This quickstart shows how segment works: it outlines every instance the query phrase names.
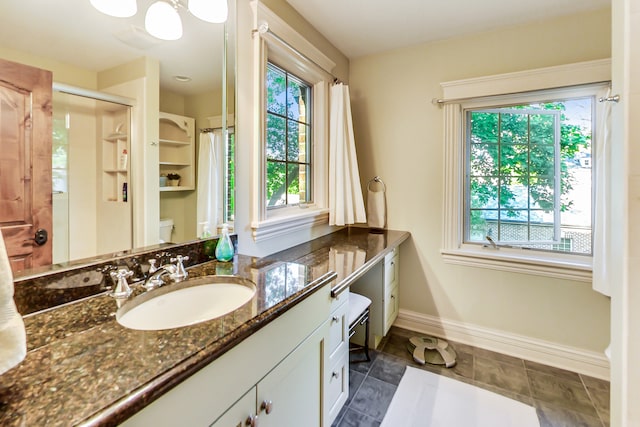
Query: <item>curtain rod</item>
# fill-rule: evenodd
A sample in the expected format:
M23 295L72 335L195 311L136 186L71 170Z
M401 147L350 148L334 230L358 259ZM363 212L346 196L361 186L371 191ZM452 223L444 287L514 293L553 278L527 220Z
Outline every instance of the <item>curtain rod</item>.
M433 98L431 101L433 105L442 106L446 104L467 101L497 98L515 95L520 95L550 91L554 91L558 89L577 88L598 85L610 85L612 81L606 80L607 81L602 81L559 87L541 89L537 89L525 91L504 93L488 95L483 95L472 97L465 97L445 99L439 98Z
M136 106L136 101L137 100L125 97L83 88L57 82L53 82L52 86L52 90L55 91L97 100L109 102L131 107Z
M269 27L268 22L264 22L259 25L257 29L252 30L253 34L257 33L261 35L268 34L276 39L288 48L289 50L303 59L313 64L321 70L333 78L333 84L342 83L342 81L336 77L333 73L327 70L315 61L297 49L285 40L272 31Z
M215 131L216 130L220 130L222 129L221 125L220 127L216 127L202 128L200 130L201 133L210 133ZM226 129L234 129L234 126L227 126Z

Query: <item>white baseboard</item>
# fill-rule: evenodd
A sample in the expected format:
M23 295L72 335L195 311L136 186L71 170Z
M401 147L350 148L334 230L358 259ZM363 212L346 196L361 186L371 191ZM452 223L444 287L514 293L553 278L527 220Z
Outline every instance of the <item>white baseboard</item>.
M400 309L394 326L447 339L481 348L564 369L602 379L609 380L610 370L609 362L604 353L600 353L554 343L524 336L432 316L403 309Z

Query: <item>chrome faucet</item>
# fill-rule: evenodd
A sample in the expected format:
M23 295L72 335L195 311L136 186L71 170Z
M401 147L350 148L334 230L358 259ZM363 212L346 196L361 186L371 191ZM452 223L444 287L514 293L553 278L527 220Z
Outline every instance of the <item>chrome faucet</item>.
M164 285L165 281L161 277L168 274L170 279L175 282L179 282L185 279L189 275L182 263L190 258L187 256L178 255L174 258L170 258L170 262L176 264L163 264L156 268L156 260L152 259L148 260L150 266L148 272L148 276L143 285L148 290Z
M152 272L146 280L143 286L148 290L164 285L165 283L161 276L168 274L171 278L175 274L178 269L177 265L170 264L166 264L159 267Z

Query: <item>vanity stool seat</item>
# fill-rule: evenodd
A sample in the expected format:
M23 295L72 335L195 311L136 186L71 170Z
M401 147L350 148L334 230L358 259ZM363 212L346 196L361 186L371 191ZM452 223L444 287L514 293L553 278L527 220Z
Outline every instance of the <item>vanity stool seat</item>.
M362 295L351 292L349 294L349 313L348 317L349 331L349 339L356 333L355 328L360 325L365 325L365 337L363 346L355 346L350 349L350 351L358 351L363 350L365 353L366 361L370 361L369 350L369 310L371 303L370 299Z

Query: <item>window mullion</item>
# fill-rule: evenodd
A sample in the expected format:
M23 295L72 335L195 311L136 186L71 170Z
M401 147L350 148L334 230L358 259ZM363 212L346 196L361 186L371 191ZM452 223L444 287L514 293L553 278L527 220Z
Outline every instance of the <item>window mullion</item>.
M561 242L561 195L562 191L561 172L561 130L560 115L559 113L554 116L554 191L554 241Z

